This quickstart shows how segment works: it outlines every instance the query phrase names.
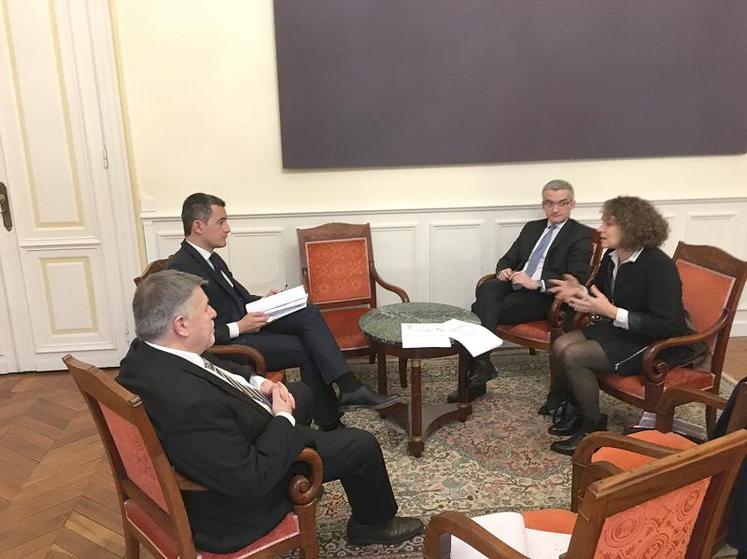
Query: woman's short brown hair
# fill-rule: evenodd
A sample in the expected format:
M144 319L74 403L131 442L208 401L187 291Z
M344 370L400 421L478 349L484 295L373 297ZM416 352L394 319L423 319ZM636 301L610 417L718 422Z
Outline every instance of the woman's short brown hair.
M667 221L651 203L641 198L628 196L619 196L604 202L602 210L603 219L613 217L621 229L622 235L620 243L620 248L631 250L636 250L645 247L658 247L667 239L669 232L669 226Z

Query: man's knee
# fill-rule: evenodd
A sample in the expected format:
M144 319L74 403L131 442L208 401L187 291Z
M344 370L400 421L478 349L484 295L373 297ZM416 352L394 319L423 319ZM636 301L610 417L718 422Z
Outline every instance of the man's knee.
M380 456L383 461L383 455L378 440L370 432L355 428L345 429L350 437L348 451L357 458L356 462L362 464L368 461L375 456Z

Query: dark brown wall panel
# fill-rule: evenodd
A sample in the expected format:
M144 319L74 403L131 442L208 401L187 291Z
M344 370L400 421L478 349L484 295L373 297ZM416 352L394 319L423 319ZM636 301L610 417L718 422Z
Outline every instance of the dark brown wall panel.
M495 162L743 153L747 150L747 1L732 0L274 0L283 163L285 168L321 168L483 163Z

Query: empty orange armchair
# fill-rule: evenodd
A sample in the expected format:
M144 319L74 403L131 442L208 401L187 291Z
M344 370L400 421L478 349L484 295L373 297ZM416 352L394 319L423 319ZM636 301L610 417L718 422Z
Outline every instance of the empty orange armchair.
M347 355L370 355L373 362L374 355L357 323L361 316L377 305L377 285L397 294L402 302L409 302L409 297L403 289L387 282L380 277L375 269L370 224L329 223L316 227L297 230L303 280L311 302L319 307L341 350ZM400 384L406 387L405 360L400 360ZM381 379L380 365L379 392L386 392L385 378ZM381 366L385 357L379 356Z
M629 471L601 479L593 479L584 489L582 502L578 514L563 510L548 510L523 513L526 528L570 535L565 559L582 559L622 557L665 557L669 559L704 559L712 557L712 550L730 493L747 450L747 431L740 430L731 434ZM460 559L460 555L450 553L452 534L488 558L526 559L526 555L515 550L473 520L459 513L447 512L432 517L426 532L424 555L426 559L447 558Z
M643 354L642 369L639 375L623 376L611 373L601 373L597 375L601 389L621 400L647 411L656 412L661 411L660 402L664 391L675 386L686 387L718 394L725 355L731 328L747 275L747 262L738 259L715 247L689 244L679 241L673 257L682 282L683 304L690 317L695 334L657 341L649 345ZM708 349L708 356L702 365L671 368L657 356L664 349L679 345L688 345L704 341ZM710 407L706 410L707 428L712 431L715 422L716 408Z
M300 547L305 558L317 558L318 544L314 513L322 482L322 468L320 456L311 449L304 449L297 459L308 464L310 476L296 475L290 481L288 493L294 507L269 534L237 551L225 554L205 552L195 549L181 491L200 491L205 489L173 470L139 398L120 385L109 375L68 355L63 360L71 373L92 415L105 448L114 477L123 522L127 558L138 558L140 543L155 557L191 559L256 559L273 557Z

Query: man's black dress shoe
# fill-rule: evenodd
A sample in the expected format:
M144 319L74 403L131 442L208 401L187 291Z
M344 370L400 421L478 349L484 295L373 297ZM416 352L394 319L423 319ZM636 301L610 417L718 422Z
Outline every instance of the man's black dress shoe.
M400 397L396 395L382 395L375 392L365 385L363 385L351 392L341 392L338 402L338 406L341 411L350 411L364 408L378 410L388 407L400 400Z
M470 368L468 374L467 399L471 401L486 394L486 382L497 377L497 371L488 357L482 357L473 360L470 364ZM458 400L458 389L447 395L447 403L456 403Z
M575 413L567 416L558 422L552 425L548 429L548 434L556 436L568 436L573 434L580 430L583 422L583 418L580 413Z
M467 389L467 400L471 401L486 394L486 385L484 380L480 379L470 379ZM458 390L456 390L447 395L447 403L456 403L458 400Z
M395 517L389 521L382 524L370 525L364 525L356 523L351 516L347 524L347 540L350 545L359 546L374 544L378 544L391 545L400 543L420 534L424 531L424 524L420 519L411 517Z
M321 426L320 425L319 430L326 432L333 431L339 429L346 428L345 424L338 420L338 421L333 424L329 425Z
M484 357L477 358L472 361L470 369L473 375L474 376L484 378L486 381L491 380L497 377L497 371L487 355Z

